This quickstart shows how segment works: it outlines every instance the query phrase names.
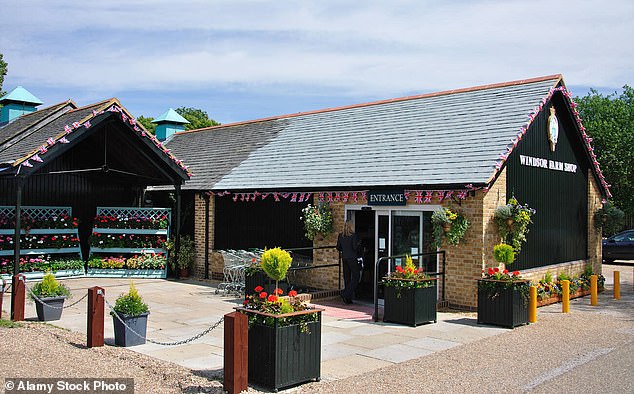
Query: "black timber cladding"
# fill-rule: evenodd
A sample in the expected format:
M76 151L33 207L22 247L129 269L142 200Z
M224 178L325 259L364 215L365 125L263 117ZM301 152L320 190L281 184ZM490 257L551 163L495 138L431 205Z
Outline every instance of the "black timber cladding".
M515 269L524 269L578 260L587 258L588 177L589 171L589 161L567 103L561 93L556 93L549 104L538 115L531 125L528 131L510 157L507 163L507 197L515 196L520 203L527 204L536 210L526 241L517 260L511 267ZM527 157L540 158L555 162L575 164L577 167L575 173L521 164L521 155ZM549 107L554 104L559 122L559 136L555 152L551 152L547 135L547 121L550 114ZM554 164L548 163L549 167Z

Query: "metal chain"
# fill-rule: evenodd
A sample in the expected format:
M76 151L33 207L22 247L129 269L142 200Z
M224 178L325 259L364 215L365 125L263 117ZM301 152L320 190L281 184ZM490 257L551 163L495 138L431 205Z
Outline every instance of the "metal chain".
M173 342L163 342L150 339L145 336L138 333L126 324L115 310L113 306L104 298L104 300L107 305L112 311L112 315L116 317L126 328L136 336L151 343L159 345L168 346L175 346L189 343L194 341L202 337L210 332L219 326L224 320L224 316L220 318L221 319L200 333L190 338L184 340Z
M88 293L87 293L82 297L71 304L65 305L63 305L60 307L55 306L48 304L36 295L32 290L32 289L27 286L25 281L25 287L33 297L34 298L39 302L45 305L50 308L55 309L64 309L72 307L76 305L83 300L88 297Z

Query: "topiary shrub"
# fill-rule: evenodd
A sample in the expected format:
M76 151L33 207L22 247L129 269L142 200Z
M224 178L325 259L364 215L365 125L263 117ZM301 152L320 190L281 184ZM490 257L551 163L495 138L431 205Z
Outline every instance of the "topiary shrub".
M292 260L292 258L288 252L278 247L265 250L261 259L261 266L264 272L272 279L276 281L276 290L278 287L278 282L286 278L287 272L290 267Z
M512 264L515 260L515 252L513 247L509 245L501 243L494 246L493 252L494 258L497 262L503 263L507 265Z

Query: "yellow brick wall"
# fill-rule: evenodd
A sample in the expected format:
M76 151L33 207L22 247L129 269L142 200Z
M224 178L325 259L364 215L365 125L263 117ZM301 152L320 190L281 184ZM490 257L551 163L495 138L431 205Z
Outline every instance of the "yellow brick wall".
M590 174L588 177L588 258L593 267L593 271L596 273L602 273L602 234L601 229L596 229L594 221L594 215L596 211L602 207L602 197L599 191L599 187L596 182L595 178Z

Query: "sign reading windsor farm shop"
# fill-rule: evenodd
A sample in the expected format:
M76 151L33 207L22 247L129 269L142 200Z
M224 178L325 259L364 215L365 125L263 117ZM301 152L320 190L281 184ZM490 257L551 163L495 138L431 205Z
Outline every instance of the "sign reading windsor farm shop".
M552 160L534 157L522 155L519 155L521 165L525 166L545 168L546 169L560 171L575 173L578 165L572 163L568 163Z
M368 205L373 205L377 206L384 205L391 205L393 206L406 205L407 202L404 191L369 191L368 196Z

